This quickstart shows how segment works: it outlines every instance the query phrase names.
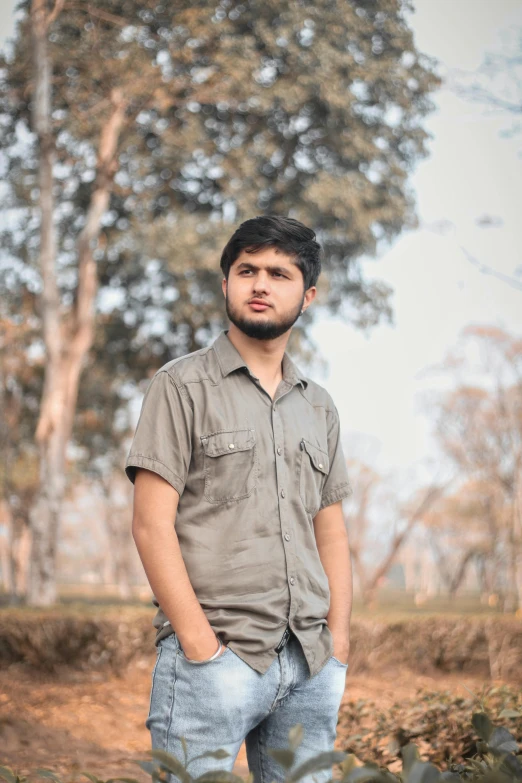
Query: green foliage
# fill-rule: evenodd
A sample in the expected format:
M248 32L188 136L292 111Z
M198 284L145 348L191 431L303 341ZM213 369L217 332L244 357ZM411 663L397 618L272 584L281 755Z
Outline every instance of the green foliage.
M358 765L355 755L337 751L320 753L294 768L296 752L303 739L303 726L298 722L288 732L288 749L268 749L268 753L285 769L285 783L294 783L309 775L339 765L341 773L340 783L435 783L439 781L479 781L483 783L512 783L522 780L522 763L518 754L519 746L514 736L504 726L495 726L485 711L472 714L471 722L479 738L477 745L477 754L465 763L453 764L449 770L441 771L434 764L421 760L417 746L409 741L400 750L402 761L402 772L395 774L385 767L369 761ZM134 761L137 765L151 776L153 783L166 783L169 775L175 776L182 783L244 783L244 779L226 770L216 770L208 771L195 778L190 775L187 767L196 759L208 757L220 760L231 755L225 750L210 751L189 759L186 739L182 737L184 756L183 762L173 755L158 749L150 750L153 761ZM9 767L0 765L0 778L9 783L26 783L28 777L19 775ZM137 779L126 777L114 777L105 781L86 771L80 771L93 783L113 783L118 780L127 783L140 783ZM49 769L37 769L34 774L60 783L64 783L60 777ZM498 717L522 718L522 712L515 710L503 710ZM249 773L246 783L253 783L253 773Z

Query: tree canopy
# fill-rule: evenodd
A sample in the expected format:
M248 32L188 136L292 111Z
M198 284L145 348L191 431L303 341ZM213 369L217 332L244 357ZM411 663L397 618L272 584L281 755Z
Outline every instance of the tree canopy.
M417 51L407 17L413 6L400 0L237 1L160 3L149 0L104 0L104 4L66 1L50 26L49 53L52 64L52 123L57 145L55 176L58 279L64 317L74 301L77 282L77 237L86 220L101 133L110 119L113 101L125 103L125 117L112 176L110 202L94 254L98 268L97 331L80 390L77 437L88 439L94 433L101 452L115 436L114 417L128 399L128 381L137 382L170 358L198 348L226 323L218 262L222 246L240 221L256 214L279 213L296 217L314 228L325 251L318 303L364 329L392 316L389 286L363 276L361 261L416 223L414 199L407 179L417 161L428 153L422 120L431 109L430 94L439 84L434 61ZM1 165L6 186L2 240L6 252L0 267L1 317L16 323L30 307L33 326L38 323L41 279L38 263L37 155L31 113L34 79L31 69L28 0L17 5L17 25L11 49L2 59L0 74ZM313 308L292 330L293 350L310 357L307 327L314 318ZM43 351L34 327L25 348L41 378Z

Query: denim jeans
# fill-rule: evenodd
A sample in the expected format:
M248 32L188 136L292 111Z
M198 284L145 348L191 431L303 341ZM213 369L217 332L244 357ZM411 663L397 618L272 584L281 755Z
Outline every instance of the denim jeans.
M194 778L211 770L232 770L241 746L245 740L249 770L253 773L255 783L277 783L284 780L287 771L266 752L268 748L289 749L288 732L297 723L303 724L303 739L297 750L292 769L321 752L334 750L339 709L344 691L348 665L331 656L314 677L310 677L308 666L299 641L293 634L264 674L257 672L228 647L219 657L207 663L196 665L187 662L176 634L172 633L158 643L156 663L153 670L149 712L145 725L150 730L153 749L161 749L175 756L184 764L185 760L181 738L185 736L188 756L187 772ZM332 767L302 778L303 783L324 783L332 778ZM224 748L230 755L223 759L204 757L189 761L198 755ZM178 783L178 778L169 774L170 783Z

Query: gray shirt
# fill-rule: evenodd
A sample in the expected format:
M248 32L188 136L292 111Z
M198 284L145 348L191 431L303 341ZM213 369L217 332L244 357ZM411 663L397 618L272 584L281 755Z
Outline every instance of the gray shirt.
M136 431L125 466L126 474L133 483L137 466L157 472L178 491L180 498L174 525L192 587L216 635L257 672L264 673L277 655L276 649L288 624L299 640L313 677L333 653L333 639L326 622L330 600L329 583L317 550L312 519L320 509L352 494L340 438L339 414L330 395L322 386L304 377L285 351L282 359L282 379L272 400L229 339L227 330L222 330L213 344L166 363L155 373L146 391ZM154 644L174 631L156 598L152 599L158 610L152 622L157 632Z

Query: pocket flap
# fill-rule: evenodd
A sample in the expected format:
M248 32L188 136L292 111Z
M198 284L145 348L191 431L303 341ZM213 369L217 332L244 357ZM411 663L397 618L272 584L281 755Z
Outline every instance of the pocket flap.
M329 454L302 437L301 444L301 448L306 449L315 468L324 474L327 475L329 471Z
M219 432L206 435L200 437L204 451L208 456L213 457L250 449L255 445L255 434L254 429L245 428Z

